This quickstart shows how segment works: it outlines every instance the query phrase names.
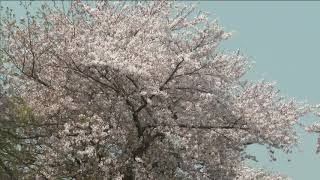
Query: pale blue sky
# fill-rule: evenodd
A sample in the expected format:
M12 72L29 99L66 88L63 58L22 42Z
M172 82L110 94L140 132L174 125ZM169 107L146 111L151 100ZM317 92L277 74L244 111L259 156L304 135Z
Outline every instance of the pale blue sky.
M234 35L231 39L222 44L222 48L226 50L234 50L239 49L252 60L256 62L252 70L247 77L251 79L259 79L276 80L279 88L283 94L313 103L320 103L320 86L319 82L320 74L320 20L320 2L286 1L277 2L275 1L234 1L201 1L198 6L204 10L210 12L213 16L218 18L220 23L228 31L233 31ZM274 162L269 162L265 149L258 147L254 147L250 148L250 152L255 153L260 161L259 163L250 163L254 166L266 168L272 170L278 171L291 177L295 180L316 180L320 179L320 156L315 154L316 135L309 135L300 131L302 137L300 147L302 151L291 155L292 162L288 162L286 154L278 153L278 161ZM2 2L2 6L9 4L11 8L17 9L18 2L8 2ZM313 119L307 116L303 121L310 123Z
M311 103L320 103L320 28L320 2L286 1L279 2L273 1L256 1L252 2L244 1L201 1L199 4L200 8L209 12L219 19L220 24L228 31L234 31L233 37L222 45L223 49L235 50L239 48L245 55L249 56L251 60L256 62L253 69L247 76L251 79L259 79L276 80L278 83L278 87L284 95L290 96L302 100L306 100ZM278 171L289 176L294 180L316 180L320 179L320 155L315 154L316 135L309 135L300 131L302 137L300 147L303 152L296 152L291 155L292 161L288 163L286 155L282 153L278 154L278 161L274 162L270 162L265 150L263 148L255 147L250 148L250 152L255 153L260 161L259 163L252 163L252 165ZM302 120L308 123L312 122L312 118L307 117Z

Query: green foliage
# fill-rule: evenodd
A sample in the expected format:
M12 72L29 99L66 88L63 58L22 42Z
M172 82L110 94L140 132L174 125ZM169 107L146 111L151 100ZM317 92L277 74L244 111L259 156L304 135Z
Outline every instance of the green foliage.
M29 164L33 163L33 155L30 149L30 139L25 135L29 134L33 124L30 123L35 121L30 108L25 105L20 98L12 97L7 97L3 95L0 100L0 164L0 178L10 177L11 178L15 177L15 178L19 177L23 169Z

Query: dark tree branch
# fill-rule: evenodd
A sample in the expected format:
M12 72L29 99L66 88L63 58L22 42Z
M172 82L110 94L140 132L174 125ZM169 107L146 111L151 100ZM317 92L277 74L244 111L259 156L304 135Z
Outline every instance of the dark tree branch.
M159 90L162 91L166 84L167 84L173 79L175 74L181 66L181 65L184 61L184 59L182 60L177 64L172 72L166 80L160 87Z
M165 135L164 133L159 132L157 133L156 134L152 136L148 136L144 138L142 144L136 149L132 152L134 158L136 157L140 157L147 151L151 144L151 143L155 141L157 137L158 138L162 139L166 136Z
M176 127L192 129L205 130L222 129L236 129L245 130L249 130L249 128L243 127L234 127L233 125L219 126L203 125L192 125L182 124L172 125L168 125L164 124L166 125L147 125L146 128L150 128L163 127Z

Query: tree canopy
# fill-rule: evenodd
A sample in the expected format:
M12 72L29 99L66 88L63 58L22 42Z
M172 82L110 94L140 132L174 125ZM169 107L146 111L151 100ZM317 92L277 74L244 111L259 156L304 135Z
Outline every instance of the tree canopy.
M14 115L29 113L27 123L32 125L27 131L22 128L22 139L33 158L30 164L21 164L20 173L44 179L121 179L125 180L142 179L212 179L217 180L286 179L286 177L253 169L245 166L244 160L252 156L244 151L249 144L260 144L269 149L272 158L274 149L280 149L289 154L298 142L295 126L300 124L299 119L309 113L316 113L318 107L298 102L280 95L274 84L266 81L252 82L243 78L250 66L248 58L239 52L221 52L218 47L221 42L229 38L231 34L224 31L217 21L211 21L207 13L200 11L196 7L167 1L121 2L98 1L87 4L76 0L68 7L52 6L44 3L33 16L29 11L19 22L9 12L1 20L1 51L6 60L0 72L4 75L14 97L18 97L24 109ZM12 150L16 148L16 141L3 139ZM0 163L9 156L0 154ZM308 130L317 131L318 126L314 125ZM1 114L1 124L6 122Z

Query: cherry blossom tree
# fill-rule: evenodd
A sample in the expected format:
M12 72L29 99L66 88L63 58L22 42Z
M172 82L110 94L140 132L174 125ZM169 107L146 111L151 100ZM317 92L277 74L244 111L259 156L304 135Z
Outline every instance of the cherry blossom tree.
M41 123L29 138L36 142L35 162L25 172L44 179L68 178L73 179L205 179L236 179L240 180L255 179L287 179L278 175L273 175L246 167L243 160L252 157L244 151L249 144L260 144L269 149L273 159L273 149L280 149L289 154L297 143L298 138L294 127L302 116L314 111L315 107L281 96L273 83L263 81L255 82L246 81L243 77L251 65L246 57L237 52L220 52L218 47L221 42L231 36L215 21L210 21L207 14L192 6L165 1L127 2L90 2L90 5L76 0L69 6L64 6L43 4L34 15L28 12L25 17L17 21L9 11L1 20L2 26L1 38L3 42L1 50L8 60L11 71L5 71L9 83L15 93L24 100L35 116Z

